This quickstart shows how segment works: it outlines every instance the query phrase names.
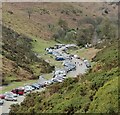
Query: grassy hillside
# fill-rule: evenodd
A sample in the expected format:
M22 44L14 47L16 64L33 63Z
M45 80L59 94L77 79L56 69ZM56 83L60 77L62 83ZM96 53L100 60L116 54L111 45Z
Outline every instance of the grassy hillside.
M3 41L2 45L3 51L2 49L3 59L3 64L2 68L3 70L3 84L6 84L13 81L19 81L31 79L36 79L42 73L48 73L52 71L55 68L51 66L41 58L38 58L33 50L32 41L33 41L32 39L27 37L22 34L19 34L11 29L4 26L3 27Z
M8 26L9 26L19 33L23 33L23 34L35 37L39 39L41 39L40 38L45 40L56 39L53 37L57 37L60 39L57 41L64 41L69 42L75 40L68 38L72 36L74 37L73 33L75 33L70 30L76 30L78 35L83 36L83 33L79 32L85 30L86 38L87 36L89 40L91 36L92 38L93 32L92 34L95 25L95 21L96 21L98 25L103 20L108 17L112 23L115 23L117 19L117 11L118 6L114 4L104 3L44 3L38 2L40 3L4 3L2 4L3 12L3 23Z
M82 76L78 76L77 78L70 78L66 79L63 83L58 83L54 84L47 88L44 92L40 93L36 93L28 94L24 101L20 104L12 105L10 113L29 113L33 114L38 113L65 113L69 114L80 113L98 113L96 112L105 113L118 113L117 96L117 90L118 85L117 83L119 74L118 67L118 46L116 38L118 38L117 33L118 25L117 20L118 7L116 4L102 3L46 3L42 2L36 3L29 3L2 3L3 31L3 41L2 45L3 49L1 58L3 59L2 74L3 72L3 84L7 84L14 81L22 81L30 79L36 79L42 73L49 73L55 68L49 64L42 59L37 57L36 54L37 54L45 59L50 58L51 63L56 65L53 60L53 58L44 55L44 48L54 45L57 42L72 43L76 43L79 47L83 46L87 43L92 43L98 48L103 48L92 60L92 56L99 50L94 50L93 55L89 54L89 50L84 54L78 49L76 53L81 56L86 57L94 62L96 62L93 68L86 74ZM96 45L99 39L101 43Z
M117 65L111 67L110 69L107 65L106 68L108 67L108 70L102 69L99 71L92 72L92 69L90 72L83 76L79 76L76 78L70 78L66 79L63 83L57 83L50 86L43 92L39 93L40 92L36 93L28 94L24 101L19 105L16 106L12 105L11 112L12 113L39 113L65 113L69 114L80 113L112 113L110 114L118 113L118 79L119 73ZM104 57L104 61L105 65L109 63L110 64L112 63L111 62L116 64L117 58L117 52L116 45L116 41L114 45L112 44L104 49L98 53L95 59L99 59L99 55L100 56L102 60ZM116 55L107 60L106 57L108 57L110 53ZM102 64L104 62L100 62L96 60L97 62ZM107 55L105 57L104 54L105 54ZM101 55L102 51L103 55Z
M107 82L104 86L100 88L94 97L93 101L90 106L89 109L88 113L91 112L89 113L97 112L95 113L100 113L101 111L105 113L110 113L114 114L116 110L117 112L118 110L119 109L115 107L118 107L118 100L117 102L118 98L118 77L117 77L112 80Z

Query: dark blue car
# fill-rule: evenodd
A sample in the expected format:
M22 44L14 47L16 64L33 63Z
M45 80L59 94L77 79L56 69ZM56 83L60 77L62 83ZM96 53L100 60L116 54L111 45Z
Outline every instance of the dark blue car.
M56 57L55 60L58 61L62 61L66 59L62 57L61 57Z

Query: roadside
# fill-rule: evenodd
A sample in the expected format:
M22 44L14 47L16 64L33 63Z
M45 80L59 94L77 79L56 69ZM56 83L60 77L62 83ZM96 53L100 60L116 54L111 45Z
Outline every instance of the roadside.
M27 80L29 81L18 82L14 82L10 84L7 86L0 86L0 94L4 93L8 91L10 91L15 88L20 87L24 86L22 85L32 84L30 83L34 83L38 80Z
M10 109L10 105L14 104L18 104L16 103L20 104L25 98L25 95L21 96L18 97L16 102L10 101L4 101L4 106L0 106L0 115L3 113L5 114L9 113ZM46 89L44 88L42 88L39 90L32 91L35 92L40 92Z
M84 74L87 71L88 67L87 69L85 62L84 64L83 60L75 58L76 57L72 57L72 59L68 59L66 58L70 56L62 51L66 49L66 47L71 47L71 45L69 44L67 45L66 45L60 48L54 50L57 52L60 54L61 54L61 56L65 57L65 61L66 59L69 60L74 66L75 64L75 69L72 69L67 73L65 78L70 77L75 77L80 74ZM10 84L9 86L3 87L2 91L3 90L2 94L3 93L7 91L10 91L15 88L20 87L22 87L26 85L30 85L30 84L38 82L38 80L28 80L30 81L19 82ZM55 60L55 57L54 56L50 54L46 54L44 59L46 60L49 60L51 57L51 61L50 59L51 62L48 62L54 64L56 68L55 67L55 71L56 71L62 68L63 70L64 68L63 64L62 66L63 61L59 61ZM25 96L25 95L23 96L19 96L17 97L18 101L16 102L11 102L5 101L4 105L1 107L2 111L2 113L6 113L7 112L8 114L10 109L9 108L11 104L20 103L24 100ZM45 82L47 82L47 80L51 80L53 79L53 73L49 73L51 74L44 74L42 75L44 80L46 80ZM61 76L57 75L55 79L58 81L56 82L61 82L64 80L62 79L61 81ZM40 90L35 90L35 92L37 91L41 92L43 89L44 88L40 88ZM48 59L47 58L48 56Z
M96 53L100 51L100 49L90 48L84 49L86 48L80 48L82 49L74 50L72 49L68 50L69 53L76 54L79 56L81 57L79 58L86 58L86 59L91 61L92 59L96 54Z

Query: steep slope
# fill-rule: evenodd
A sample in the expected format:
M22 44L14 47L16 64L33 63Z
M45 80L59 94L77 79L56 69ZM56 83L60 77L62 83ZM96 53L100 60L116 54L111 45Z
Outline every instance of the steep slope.
M107 17L114 22L117 18L117 14L118 6L114 4L104 3L44 3L38 2L40 3L4 3L2 4L3 12L3 23L8 26L9 26L19 33L22 33L39 38L45 39L47 40L51 39L54 34L55 33L61 28L59 25L59 20L61 19L67 22L68 27L71 29L75 29L81 27L80 22L86 19L90 19L95 20L103 19Z
M116 110L117 112L118 110L119 109L115 107L118 107L118 79L117 77L112 80L108 82L102 87L100 88L94 97L93 102L92 102L88 111L88 113L94 113L92 112L99 113L102 111L104 113L110 113L114 114Z
M28 38L29 37L22 35L24 34L19 34L11 29L4 26L3 27L3 38L2 45L3 51L2 49L3 60L3 64L2 69L3 77L2 82L3 80L3 84L8 84L10 82L14 81L18 81L30 79L34 79L38 78L38 76L42 73L48 73L52 71L55 68L51 66L46 62L42 59L37 57L35 54L36 53L31 50L33 50L32 43L32 39Z
M108 66L108 70L102 69L99 71L91 72L93 71L88 72L86 75L77 77L78 78L70 78L66 79L63 83L57 83L50 86L43 92L39 93L35 93L29 94L21 104L16 106L12 105L11 112L12 113L39 113L65 113L69 114L80 113L118 113L118 103L117 105L118 99L118 88L117 90L118 84L118 79L119 73L117 65L111 67L110 69L108 65L107 64L106 69ZM103 57L105 62L104 67L108 61L110 65L112 61L113 63L119 59L115 58L118 56L116 52L117 51L116 46L117 42L115 42L114 45L112 44L99 52L96 57L96 60L100 55L102 60ZM114 53L115 56L111 57L109 61L105 58L108 57L110 53ZM105 54L108 55L104 57L104 55L102 56L100 52L106 53L104 52L108 51L110 51ZM96 62L100 63L99 61ZM102 66L102 61L101 64ZM31 102L32 99L32 104Z

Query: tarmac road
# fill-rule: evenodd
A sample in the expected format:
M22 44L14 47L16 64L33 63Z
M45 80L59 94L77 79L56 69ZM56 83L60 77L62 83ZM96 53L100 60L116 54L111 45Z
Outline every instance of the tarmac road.
M81 59L77 59L73 57L71 61L71 63L75 64L76 66L76 70L74 71L70 71L67 75L67 76L72 77L76 77L77 75L86 73L87 69L88 69L85 64ZM66 46L64 46L56 50L58 52L66 57L67 56L69 55L67 54L62 52L62 50L66 48ZM71 46L75 46L73 45L67 45L67 47Z
M19 103L23 102L24 98L25 100L25 95L21 96L19 96L17 97L17 101L8 101L4 100L4 104L1 106L0 107L0 115L3 113L9 113L10 109L10 105L14 104L18 104L16 103L21 104ZM44 90L45 90L45 88L41 88L41 89L33 91L34 92L40 92Z
M0 106L0 114L5 113L9 113L10 109L10 105L12 104L16 104L19 103L19 104L24 100L25 96L20 96L16 98L19 99L15 102L16 101L5 101L4 99L4 103L3 106Z
M72 71L67 74L67 76L71 77L75 77L80 74L84 74L86 72L87 68L85 64L81 59L77 59L73 57L71 61L73 63L76 65L76 70ZM10 105L13 104L19 103L19 104L24 100L25 96L18 96L17 99L19 99L15 102L11 101L4 101L4 105L2 106L0 106L0 114L5 113L9 113L10 109ZM65 46L63 46L63 47L56 50L54 50L65 56L68 56L68 54L62 52L63 49L65 49ZM44 90L46 88L42 88L39 90L35 90L38 91L40 92Z

